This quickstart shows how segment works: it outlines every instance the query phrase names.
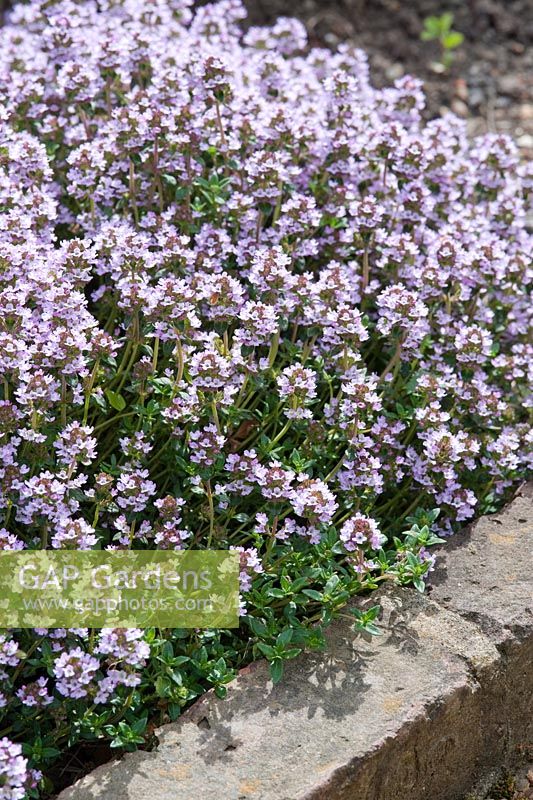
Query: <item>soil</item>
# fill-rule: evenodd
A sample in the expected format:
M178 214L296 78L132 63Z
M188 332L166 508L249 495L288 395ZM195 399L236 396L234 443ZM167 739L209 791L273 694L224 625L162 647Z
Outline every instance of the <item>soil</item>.
M58 761L54 766L53 779L53 797L88 773L117 756L117 752L110 749L109 743L98 741L82 742L64 751ZM51 796L44 790L43 797Z
M387 85L405 73L423 78L427 95L427 117L434 117L450 110L467 119L470 133L475 134L491 131L510 133L515 137L525 158L533 156L533 4L530 0L388 0L293 0L289 6L285 0L245 0L252 24L267 24L281 15L298 17L306 25L312 45L334 47L341 42L349 41L367 52L370 61L372 78L377 86ZM463 33L465 40L456 51L453 65L445 73L439 73L434 65L439 59L438 44L419 40L424 20L428 15L441 15L445 10L454 13L453 28Z
M373 81L378 86L387 85L403 74L411 74L424 80L427 97L426 116L431 118L450 110L468 120L469 132L473 135L489 131L510 133L514 136L525 158L533 158L533 0L294 0L289 4L284 0L245 0L251 25L271 23L279 16L296 16L306 25L311 45L331 47L347 41L365 50L369 56ZM439 58L439 48L435 42L421 42L420 37L425 17L446 12L454 13L454 29L463 33L465 40L457 50L452 67L443 73L434 67ZM11 0L0 0L0 25L6 9L11 5ZM198 0L198 5L208 0Z
M526 764L522 764L521 768L516 768L510 772L503 772L498 779L494 781L488 790L474 791L466 796L464 800L533 800L533 761Z

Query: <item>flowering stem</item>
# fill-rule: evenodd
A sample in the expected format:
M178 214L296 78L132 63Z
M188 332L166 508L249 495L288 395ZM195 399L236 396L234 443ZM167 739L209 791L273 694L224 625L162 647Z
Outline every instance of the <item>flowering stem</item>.
M175 384L176 388L179 386L183 377L184 367L184 359L182 346L181 339L177 336L176 343L176 347L175 352L177 359L178 369Z
M220 104L218 100L216 100L215 104L217 124L219 130L221 141L222 148L223 152L222 153L224 161L224 169L225 175L229 174L228 162L227 143L220 108Z
M366 243L363 253L363 262L362 285L362 291L363 295L367 288L369 283L369 274L370 270L369 263L369 245L370 244ZM362 296L362 303L364 298Z
M374 513L378 516L380 516L392 506L396 504L410 489L412 484L412 478L408 478L407 482L402 488L398 490L393 498L385 503L383 506L379 506L376 508Z
M159 350L159 346L160 342L159 337L156 337L154 343L152 362L152 368L155 373L157 366Z
M342 467L345 461L346 455L344 452L342 456L337 463L324 479L324 480L327 483L334 478L337 473Z
M221 434L222 432L221 426L217 409L217 405L215 399L213 399L211 403L211 407L213 415L213 417L218 433Z
M135 343L131 354L130 359L116 390L119 395L126 381L130 375L131 369L135 361L137 354L138 347L137 343Z
M268 358L269 368L272 368L275 362L277 355L279 346L280 336L279 331L274 334L272 339Z
M278 185L279 193L273 214L272 221L273 226L276 223L280 216L283 197L283 182L284 181L280 180Z
M67 400L66 396L67 392L67 388L66 379L63 374L61 377L61 424L65 427L67 423Z
M140 219L139 212L136 200L136 188L134 166L133 161L130 160L129 173L129 194L135 223L138 228Z
M402 342L401 338L397 343L395 351L392 357L380 376L380 382L390 373L391 369L398 367L400 362Z
M214 530L214 507L213 498L210 480L206 480L205 487L209 508L209 532L207 545L207 549L210 549L212 541Z
M283 436L287 433L291 426L291 421L289 418L283 427L270 443L269 450L279 441L283 438Z
M132 416L134 416L138 413L134 411L129 411L122 414L118 414L94 427L94 433L104 430L108 427L115 426L118 420L126 418Z
M85 398L83 420L82 424L85 426L87 423L91 396L99 366L99 362L98 358L95 362L88 385L85 392Z
M48 524L44 523L41 528L41 548L42 550L46 550L48 542Z
M422 492L416 496L407 508L403 513L399 519L402 520L410 514L417 506L421 505L425 496L425 492Z

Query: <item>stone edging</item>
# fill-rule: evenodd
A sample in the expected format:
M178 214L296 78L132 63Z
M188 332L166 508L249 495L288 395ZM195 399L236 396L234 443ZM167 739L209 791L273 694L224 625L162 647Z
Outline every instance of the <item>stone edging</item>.
M348 622L339 621L330 627L326 653L303 655L288 665L282 684L272 687L265 662L257 662L241 672L224 702L207 693L177 722L159 729L160 746L156 752L137 752L99 768L59 795L60 800L329 800L459 800L482 773L513 758L518 748L533 744L533 582L531 577L533 542L532 484L526 486L499 515L482 518L469 530L452 538L440 552L428 597L409 589L390 589L381 593L384 635L371 641L355 638Z

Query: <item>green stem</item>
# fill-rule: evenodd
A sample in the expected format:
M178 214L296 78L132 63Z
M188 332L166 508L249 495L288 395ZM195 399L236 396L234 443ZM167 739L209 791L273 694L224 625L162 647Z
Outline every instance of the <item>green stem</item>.
M94 385L99 366L99 362L98 358L95 362L87 388L85 394L85 399L83 419L83 425L87 425L91 395Z
M159 337L156 337L154 343L152 363L152 367L154 372L156 371L157 367L158 358L159 350L159 346L160 342Z
M213 417L217 430L219 434L222 434L222 431L219 417L217 409L216 401L213 399L211 403L211 407L213 415Z
M280 431L274 438L270 443L270 449L287 433L291 426L291 420L289 419Z
M123 414L116 415L110 419L104 421L94 428L94 433L104 430L108 427L116 424L118 420L124 419L124 418L137 415L137 411L130 411Z
M208 479L205 485L206 491L209 507L209 532L207 545L207 549L210 549L211 547L214 531L214 507L213 498L210 481Z
M279 347L280 335L279 330L273 337L271 343L268 359L269 368L272 368L275 362L277 355Z

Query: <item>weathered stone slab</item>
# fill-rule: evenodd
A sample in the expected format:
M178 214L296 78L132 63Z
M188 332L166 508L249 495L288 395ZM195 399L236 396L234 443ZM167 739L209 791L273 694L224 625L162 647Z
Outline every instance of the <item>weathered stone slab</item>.
M438 553L437 568L431 580L430 595L432 599L474 621L496 641L530 636L533 629L533 484L523 486L512 503L499 513L481 518L469 529L452 537Z
M160 746L156 752L129 754L119 761L101 767L60 795L60 800L349 800L458 800L482 771L504 760L527 735L533 714L533 631L530 618L531 606L530 552L533 545L533 523L529 499L523 493L493 522L487 518L444 548L443 564L436 573L431 598L409 590L394 589L382 593L384 635L369 642L355 637L347 620L338 621L328 632L329 645L326 653L304 655L289 664L282 684L272 686L265 663L259 662L246 669L230 687L227 700L219 701L210 693L193 706L180 721L159 730ZM525 551L524 562L517 563L518 549Z

